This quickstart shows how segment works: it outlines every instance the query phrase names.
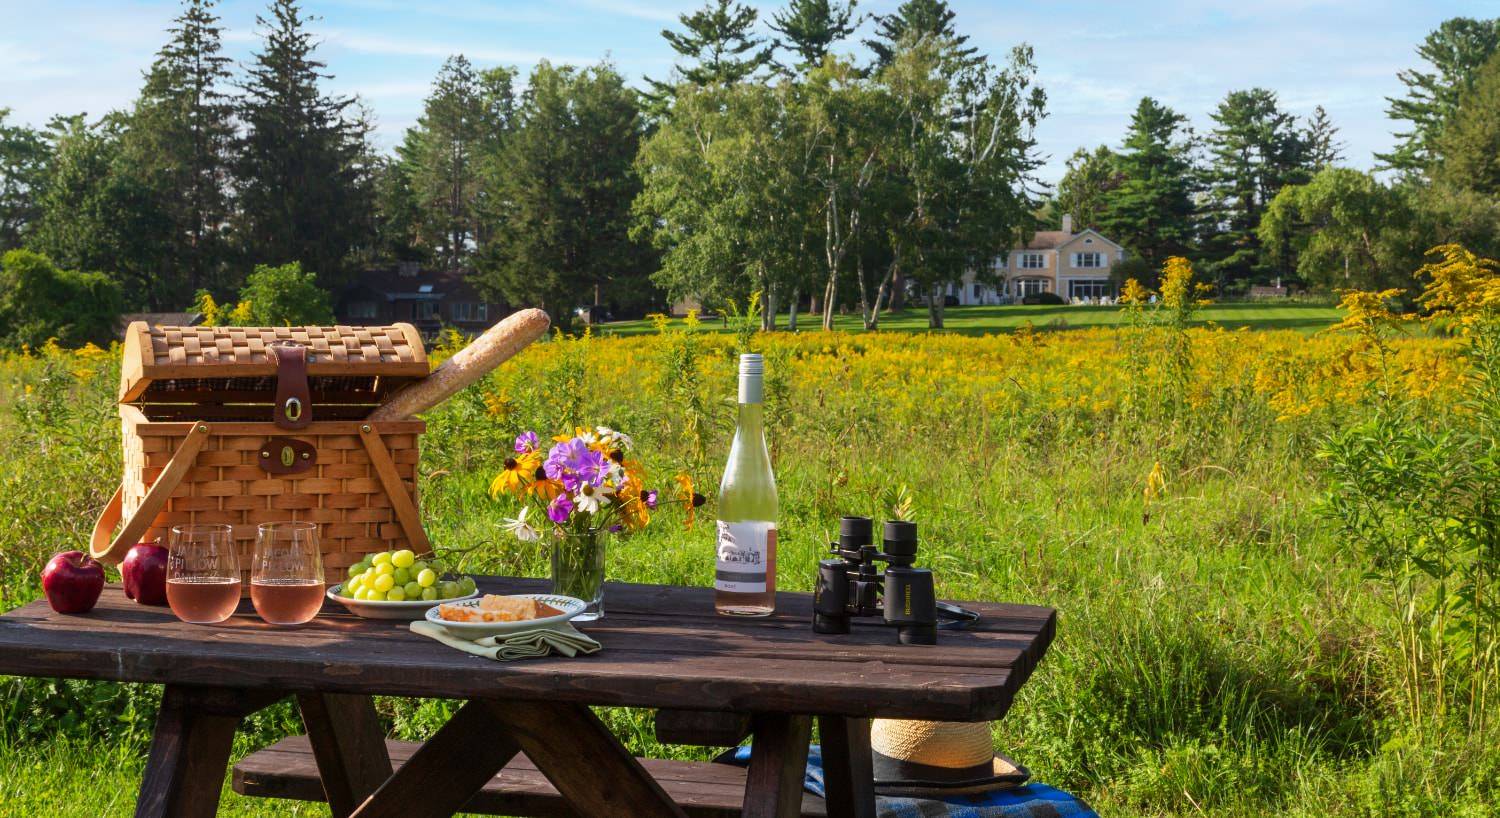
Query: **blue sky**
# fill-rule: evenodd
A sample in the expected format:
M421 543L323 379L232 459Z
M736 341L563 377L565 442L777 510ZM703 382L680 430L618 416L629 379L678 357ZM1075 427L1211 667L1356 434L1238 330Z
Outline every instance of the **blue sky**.
M1196 127L1206 130L1213 105L1229 90L1263 85L1279 92L1285 108L1303 116L1322 103L1341 128L1349 162L1365 168L1392 141L1383 98L1400 92L1396 71L1416 64L1414 46L1436 25L1450 16L1500 17L1500 0L1266 0L998 2L952 0L959 29L984 51L997 56L1023 40L1035 46L1040 81L1049 94L1049 115L1037 136L1050 159L1042 178L1054 182L1075 147L1117 143L1140 96L1152 95L1191 117ZM304 9L320 18L313 27L325 40L319 54L330 66L333 90L361 96L377 114L379 143L388 148L417 117L428 85L445 56L460 51L480 65L508 64L527 69L538 60L590 64L608 56L633 82L668 74L674 56L659 34L678 14L702 3L641 0L553 0L549 2L458 0L429 3L399 0L306 0ZM124 0L0 0L0 107L11 107L15 119L39 125L54 113L100 113L129 103L178 6L175 2ZM256 45L255 20L261 1L227 0L220 5L229 55L245 59ZM864 0L859 10L881 14L894 8L900 0ZM754 3L765 17L778 3Z

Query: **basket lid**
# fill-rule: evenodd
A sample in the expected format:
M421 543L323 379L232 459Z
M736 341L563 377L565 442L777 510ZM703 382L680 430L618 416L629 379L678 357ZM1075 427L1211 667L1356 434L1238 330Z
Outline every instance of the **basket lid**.
M312 327L201 327L155 326L139 321L131 323L125 332L119 401L148 407L160 405L184 406L269 403L275 398L277 365L270 350L280 344L295 344L306 348L308 378L314 404L373 408L400 387L429 374L429 363L418 331L410 323L379 327L334 326ZM359 413L339 412L348 417Z

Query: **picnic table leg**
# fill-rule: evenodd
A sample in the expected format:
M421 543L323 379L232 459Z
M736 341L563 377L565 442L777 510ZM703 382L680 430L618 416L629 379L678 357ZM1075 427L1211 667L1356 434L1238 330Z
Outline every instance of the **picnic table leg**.
M742 814L746 818L792 818L800 814L811 727L811 717L786 714L759 714L754 719L751 755Z
M307 693L298 695L298 703L331 813L336 818L346 818L392 775L392 767L385 743L385 734L370 696L357 694Z
M268 691L247 691L167 685L164 692L134 814L139 818L208 818L216 813L235 731L243 716L284 697L284 693Z
M655 817L685 818L685 814L590 709L583 705L493 700L486 702L535 765L581 816Z
M870 724L868 719L836 716L820 716L818 720L823 764L827 811L829 818L872 818L876 814L870 739Z
M464 705L389 778L351 814L355 818L446 818L459 810L514 757L520 748L506 730L506 726L483 702L471 701Z

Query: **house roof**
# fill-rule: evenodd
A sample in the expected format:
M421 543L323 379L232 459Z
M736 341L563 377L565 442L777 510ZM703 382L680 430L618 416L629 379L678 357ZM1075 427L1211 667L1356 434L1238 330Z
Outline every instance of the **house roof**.
M145 322L149 326L195 326L203 320L203 314L199 312L141 312L137 313L126 313L119 317L121 331L130 324L137 321Z
M1039 231L1035 233L1030 241L1026 243L1022 249L1031 250L1037 250L1054 249L1071 239L1075 234L1059 230L1057 231Z
M1063 231L1037 231L1029 242L1021 249L1028 250L1047 250L1059 248L1085 235L1090 235L1117 248L1121 246L1091 228L1085 228L1084 230L1074 233Z
M441 300L484 301L469 278L471 271L463 270L418 270L415 275L403 275L399 267L369 269L362 271L346 290L344 296L361 290L371 292L389 301L406 300Z

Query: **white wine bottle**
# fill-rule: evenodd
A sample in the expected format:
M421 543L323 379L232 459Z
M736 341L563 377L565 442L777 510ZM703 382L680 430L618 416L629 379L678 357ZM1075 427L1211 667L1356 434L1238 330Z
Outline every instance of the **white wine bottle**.
M763 357L758 354L742 354L739 363L738 421L732 446L719 489L715 585L715 609L720 614L742 616L768 616L775 610L775 596L778 496L763 427Z

